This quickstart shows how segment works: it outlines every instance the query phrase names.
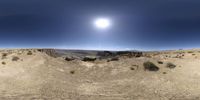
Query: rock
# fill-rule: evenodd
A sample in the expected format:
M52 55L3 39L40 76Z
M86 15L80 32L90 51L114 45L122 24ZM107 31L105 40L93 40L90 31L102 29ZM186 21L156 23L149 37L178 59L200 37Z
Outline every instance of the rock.
M153 63L149 61L148 62L144 62L143 65L145 70L154 71L158 71L159 69L159 67L158 67Z
M52 57L56 57L54 58L58 57L58 55L54 49L38 49L39 52L43 52Z
M167 63L166 67L172 69L176 67L176 65L172 63Z

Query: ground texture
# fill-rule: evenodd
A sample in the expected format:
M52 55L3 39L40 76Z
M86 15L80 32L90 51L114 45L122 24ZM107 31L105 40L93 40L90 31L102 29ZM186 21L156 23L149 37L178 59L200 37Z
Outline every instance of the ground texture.
M194 50L192 51L178 51L158 52L160 53L153 52L148 53L144 56L138 57L124 57L120 56L118 60L114 61L109 61L106 59L98 59L94 61L84 61L77 59L71 61L67 61L62 57L54 57L50 56L46 53L35 50L0 50L1 57L0 72L0 100L200 100L200 53ZM143 63L149 61L159 67L159 70L155 71L151 71L144 69ZM175 65L175 67L167 67L167 63L171 63Z

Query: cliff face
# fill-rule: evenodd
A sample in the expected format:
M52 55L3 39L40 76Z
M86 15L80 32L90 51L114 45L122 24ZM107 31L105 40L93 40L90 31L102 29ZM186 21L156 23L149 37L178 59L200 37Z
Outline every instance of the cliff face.
M56 57L54 58L58 57L58 54L55 49L38 49L39 52L43 52L52 57Z

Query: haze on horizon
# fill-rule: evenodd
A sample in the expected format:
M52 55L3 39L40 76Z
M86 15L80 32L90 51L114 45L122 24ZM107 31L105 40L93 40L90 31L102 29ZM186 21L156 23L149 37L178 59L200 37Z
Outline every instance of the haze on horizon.
M200 12L199 14L200 6L200 1L194 0L144 0L69 0L0 0L0 48L63 48L90 49L101 50L99 49L120 50L129 50L131 49L146 50L177 49L200 48ZM94 23L99 18L104 18L109 19L109 24L110 26L105 29L100 29L95 26ZM108 23L104 23L106 26Z

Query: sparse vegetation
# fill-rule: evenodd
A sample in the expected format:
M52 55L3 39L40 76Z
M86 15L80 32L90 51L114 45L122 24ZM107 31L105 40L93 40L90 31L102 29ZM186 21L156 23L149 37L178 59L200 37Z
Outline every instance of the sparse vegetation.
M72 57L71 57L65 57L66 62L67 61L71 61L76 59Z
M6 65L6 62L2 62L3 65Z
M163 74L167 74L167 72L163 72Z
M130 67L130 70L135 70L135 68L134 67Z
M192 51L188 51L188 53L195 53Z
M91 56L87 56L83 58L82 61L94 61L98 58Z
M113 57L109 59L108 58L107 62L114 61L119 61L119 58L117 57Z
M167 63L166 67L172 69L176 67L176 65L172 63Z
M2 59L6 59L7 55L7 53L3 53L2 55Z
M154 71L158 71L159 69L159 67L158 67L153 63L149 61L145 62L143 64L145 70Z
M70 70L70 74L75 74L75 71L73 69L71 72Z
M137 70L139 67L139 65L132 65L134 69L136 67Z
M15 55L12 59L12 61L18 61L20 58L16 56Z
M163 64L163 62L162 61L158 61L157 60L158 64Z
M193 56L197 54L192 54Z
M30 51L28 51L27 55L32 55L32 52Z

